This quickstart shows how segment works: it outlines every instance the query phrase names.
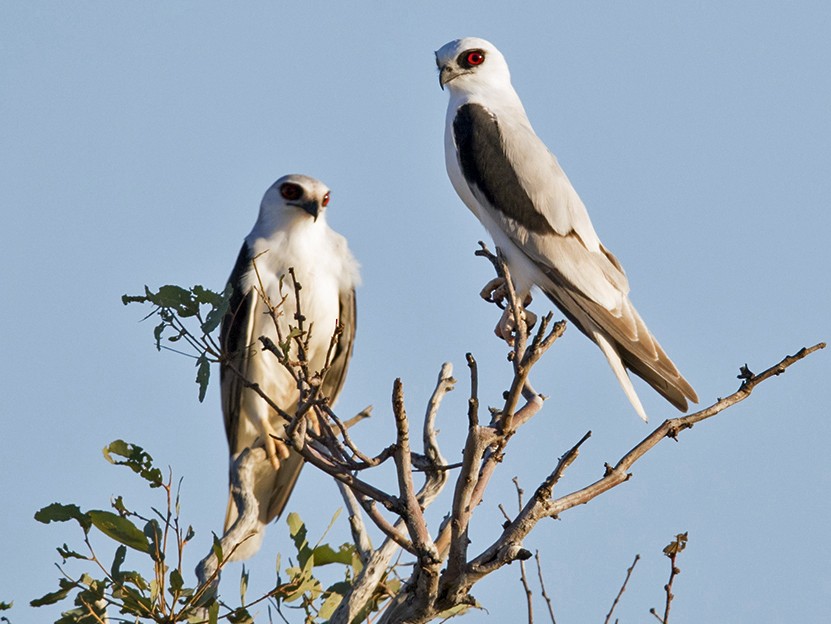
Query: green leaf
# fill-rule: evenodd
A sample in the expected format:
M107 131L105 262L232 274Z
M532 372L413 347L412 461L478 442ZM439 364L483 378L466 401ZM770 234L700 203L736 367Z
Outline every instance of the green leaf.
M78 621L84 624L91 624L101 622L106 610L106 602L104 602L104 594L106 589L109 584L107 581L100 581L92 579L85 575L81 577L88 585L88 587L79 592L75 597L74 604L87 610L85 616Z
M121 583L122 577L121 566L124 562L126 558L126 547L121 544L116 550L111 568L111 575L114 580Z
M219 603L215 600L208 608L209 620L209 624L217 624L218 620L219 607Z
M224 313L223 307L227 307L234 290L234 285L227 282L222 292L217 292L198 285L192 287L191 291L193 295L198 303L208 305L215 309L221 310Z
M339 563L345 565L351 565L353 561L354 545L344 544L336 551L328 544L324 544L315 548L313 552L315 564L315 566L321 566L335 563Z
M301 598L308 593L314 598L322 593L322 587L318 580L311 576L307 570L296 567L292 567L285 570L289 576L290 582L284 586L285 590L284 597L284 602L292 602Z
M80 525L86 534L91 526L91 521L87 514L82 513L77 505L72 504L68 505L64 505L59 503L54 503L39 510L34 516L35 520L45 524L52 522L63 522L75 519Z
M244 605L246 601L245 598L247 592L249 580L249 570L248 572L243 564L242 568L240 582L240 603Z
M13 602L8 603L4 602L0 602L0 611L4 610L8 610L12 608L13 606Z
M175 309L179 316L185 318L195 315L199 309L198 303L193 298L190 291L174 284L160 287L154 298L153 303L162 307Z
M153 560L159 562L164 561L165 554L163 548L162 542L163 538L160 526L156 519L152 519L145 524L143 534L147 538L148 546L148 552Z
M163 336L163 333L168 323L162 322L154 328L154 337L157 351L161 351L161 340Z
M181 591L184 585L184 581L182 576L178 569L175 568L171 570L169 577L170 590L172 593Z
M343 599L342 595L335 593L331 593L326 598L321 605L318 613L318 617L323 620L328 620L334 612Z
M240 607L235 610L227 615L228 621L234 624L253 624L254 620L245 608Z
M148 553L150 546L143 532L127 519L111 512L102 510L92 510L87 513L94 526L107 536L126 546L142 552Z
M63 546L56 549L58 553L62 558L65 563L69 559L75 559L92 561L93 559L90 557L82 555L72 550L64 542Z
M217 563L220 564L223 562L223 552L221 542L215 533L212 533L213 537L213 541L212 548L213 553L217 558Z
M310 559L313 555L313 550L309 547L307 537L307 528L297 513L293 512L288 515L287 519L290 535L294 543L298 553L298 562L301 567L305 568Z
M60 618L54 624L100 624L100 622L105 621L103 610L91 604L82 604L84 605L62 613ZM90 614L90 609L95 613L99 613L98 616ZM76 598L76 604L80 604Z
M151 604L155 603L158 604L159 595L161 591L161 586L157 577L150 581L150 602Z
M77 582L71 581L65 578L59 578L59 590L49 593L37 599L30 601L30 606L37 607L54 604L62 600L74 589L80 586Z
M122 579L122 584L131 583L140 591L149 591L150 585L147 580L143 578L139 572L135 571L121 571Z
M160 487L163 481L162 471L153 466L152 457L139 446L131 444L119 439L110 443L108 446L103 449L103 453L106 460L115 465L123 465L128 467L147 481L149 482L151 487ZM124 460L118 460L113 456L119 456L125 458Z
M152 605L151 600L134 589L125 585L120 585L113 588L112 593L113 598L121 601L121 612L139 616L145 616L152 611Z
M199 356L196 362L197 370L196 382L199 386L199 394L198 398L199 402L203 402L206 395L210 377L210 361L204 353Z
M129 295L125 294L121 297L122 302L125 306L131 303L144 303L148 302L148 298L146 295L142 296ZM144 291L149 292L146 286Z
M220 308L214 308L208 313L204 322L202 323L201 328L202 332L206 335L212 334L220 324L227 310L227 305Z
M198 302L212 306L201 326L202 331L206 335L211 334L220 324L228 309L233 291L233 285L228 283L222 293L216 293L200 286L194 286L192 290Z

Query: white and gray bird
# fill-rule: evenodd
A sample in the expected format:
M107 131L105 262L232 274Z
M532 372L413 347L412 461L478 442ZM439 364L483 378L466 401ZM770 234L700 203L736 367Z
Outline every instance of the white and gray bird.
M600 242L584 205L555 158L535 133L511 81L509 68L502 54L490 42L477 38L465 38L447 43L436 52L440 86L450 91L445 133L445 155L447 172L458 195L483 224L505 256L520 298L525 298L537 285L562 313L601 349L631 404L645 421L647 417L626 370L637 374L678 409L687 411L688 401L697 402L696 394L646 327L628 297L629 283L622 267L613 254Z
M266 525L283 511L302 467L303 459L283 443L285 420L251 389L241 384L240 375L257 384L285 413L294 414L299 396L296 383L272 353L262 351L258 337L266 336L278 343L277 330L262 295L275 305L284 299L279 318L282 336L289 336L289 325L296 326L296 304L289 272L292 267L301 286L301 311L311 335L306 357L311 371L319 371L323 366L337 322L343 327L329 370L322 382L322 392L333 404L342 389L352 351L356 319L355 288L359 281L358 265L348 248L346 239L331 229L325 219L331 191L321 182L305 175L287 175L276 181L265 193L256 223L244 242L229 280L232 290L230 304L221 324L220 341L228 362L221 369L221 397L231 462L246 448L265 447L268 459L255 470L254 492L259 504L259 521L257 535L243 542L234 554L233 559L247 559L259 549ZM224 527L227 531L237 517L237 508L230 499Z

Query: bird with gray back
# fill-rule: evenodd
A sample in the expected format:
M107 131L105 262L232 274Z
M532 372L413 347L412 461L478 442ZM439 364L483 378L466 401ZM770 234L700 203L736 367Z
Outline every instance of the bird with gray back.
M504 255L521 300L530 301L530 290L536 285L562 313L601 349L635 411L646 421L647 417L626 369L638 375L679 410L687 411L688 401L697 402L697 395L652 335L628 297L629 282L619 261L599 240L586 209L556 159L533 131L523 106L512 85L509 68L502 54L490 42L477 38L464 38L447 43L436 52L440 86L450 90L445 132L445 158L448 175L458 195L489 232ZM505 314L496 332L508 340L511 332L510 318Z

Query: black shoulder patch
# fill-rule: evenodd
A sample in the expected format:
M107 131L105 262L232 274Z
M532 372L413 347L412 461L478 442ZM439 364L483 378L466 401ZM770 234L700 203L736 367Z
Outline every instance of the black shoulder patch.
M495 209L534 232L545 233L554 231L547 219L537 211L530 198L522 187L516 174L503 149L498 121L483 106L476 104L465 104L458 109L453 124L453 133L462 172L469 185L478 189Z
M243 325L248 317L248 307L251 301L238 287L243 275L249 270L251 262L250 252L247 243L244 242L228 281L233 287L228 309L221 322L220 335L220 345L224 352L233 353L246 346L240 342L244 342L247 330Z

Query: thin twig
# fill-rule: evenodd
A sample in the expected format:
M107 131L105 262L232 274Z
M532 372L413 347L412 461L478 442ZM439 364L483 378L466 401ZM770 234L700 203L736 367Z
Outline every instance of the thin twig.
M672 587L675 577L680 574L680 570L676 565L677 558L681 551L685 549L688 539L688 533L684 532L677 535L671 543L664 548L663 553L670 558L671 566L670 574L668 582L664 587L666 595L665 608L663 618L658 617L656 609L652 608L650 612L661 620L662 624L667 624L669 620L669 615L672 601L674 598L672 591Z
M533 607L533 594L529 585L526 573L525 560L520 560L520 579L525 593L527 610L528 624L533 624L534 620ZM521 510L523 506L523 495L524 491L520 486L518 478L514 477L512 480L515 486L517 494L518 510Z
M541 594L546 603L551 622L552 624L556 624L556 622L552 602L547 593L543 578L541 562L539 550L535 550L535 559L537 567L538 577L541 589Z
M628 569L623 583L614 600L609 612L608 613L605 620L605 624L608 624L611 620L612 615L620 600L625 590L632 573L641 556L637 553L632 564Z

